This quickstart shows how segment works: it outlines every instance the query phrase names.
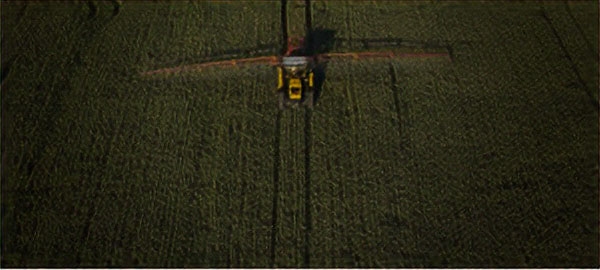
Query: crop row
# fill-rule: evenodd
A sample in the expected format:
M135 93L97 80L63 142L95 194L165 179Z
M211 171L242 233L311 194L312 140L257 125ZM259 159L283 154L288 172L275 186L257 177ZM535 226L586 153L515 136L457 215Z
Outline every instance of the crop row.
M369 266L425 265L486 265L490 264L523 265L570 264L575 256L583 261L585 257L575 255L573 248L582 252L593 245L582 236L592 231L597 170L595 166L597 114L552 31L540 14L540 7L528 4L445 4L435 5L400 3L396 5L337 4L315 3L313 26L335 31L336 36L349 40L363 38L394 38L440 42L451 47L453 55L453 63L397 60L391 69L396 73L398 100L387 94L367 96L369 85L379 85L387 90L395 88L380 83L371 84L372 79L388 74L389 69L370 64L364 70L329 65L322 100L313 118L319 120L320 110L332 112L323 118L331 122L313 127L340 125L335 130L344 130L343 136L327 135L326 148L336 149L325 155L332 164L313 172L314 183L325 182L321 179L343 179L344 183L329 190L342 193L340 200L330 205L360 205L342 207L352 210L339 217L315 214L315 219L325 224L357 224L346 229L330 228L329 246L320 246L315 254L336 254L335 258L347 258L341 262L324 256L318 265L350 266L354 264ZM564 5L544 5L553 21L564 29L571 29L571 35L559 34L569 45L566 51L579 57L575 59L578 69L594 69L595 63L581 60L586 53L584 40L569 21ZM379 244L382 235L394 230L369 224L385 223L386 205L399 206L392 229L398 230ZM370 165L383 157L389 148L391 160L387 173L369 172ZM369 175L377 175L376 180L389 179L395 186L377 192L386 183L379 183L369 190ZM389 127L398 126L401 133L395 134L383 129L381 110L387 111ZM368 205L400 191L405 192L397 196L401 203L389 199ZM364 19L387 14L402 15L383 20ZM386 251L385 246L395 241L394 235L403 240ZM349 44L341 43L338 51L355 49ZM384 138L378 140L368 136L371 129ZM334 156L345 156L342 165L336 165ZM335 73L343 71L352 77L336 77ZM361 220L359 209L365 209L367 219ZM576 236L568 235L571 228L581 233ZM387 96L387 102L377 103L380 96ZM326 102L328 96L338 95L334 101ZM402 104L400 110L394 113L395 104ZM314 229L327 235L327 228ZM586 83L593 84L592 76L587 76ZM345 213L339 207L330 212ZM316 143L314 151L324 152ZM571 194L582 194L577 200ZM381 170L385 165L372 166ZM365 248L377 243L377 247Z
M172 40L163 35L171 28L181 38L210 37L206 34L192 32L203 22L213 22L212 27L220 27L215 20L199 19L190 30L191 15L208 7L174 4L129 5L116 18L101 15L89 20L82 5L57 5L45 10L35 5L28 7L27 15L36 19L21 23L22 30L6 33L14 37L6 41L10 49L22 46L12 73L3 84L3 94L10 113L3 124L10 136L2 156L9 160L3 171L3 209L8 210L3 225L5 263L20 265L234 265L266 265L269 246L271 177L271 149L273 133L268 127L272 125L271 80L265 80L271 69L247 70L169 79L148 81L136 76L137 72L154 65L148 52L161 52L156 63L174 55ZM255 20L270 6L257 4L254 8L215 8L224 12L245 14L224 16ZM252 45L267 39L249 23L257 33L243 42ZM188 14L187 22L167 16L170 12ZM196 46L175 44L190 54L199 52ZM212 40L227 44L235 37L213 36ZM36 44L50 44L45 47L30 46ZM261 17L260 23L270 24ZM252 31L240 28L245 34Z
M275 74L270 67L237 68L150 79L137 76L138 72L223 57L222 53L247 55L268 53L245 48L265 48L280 41L279 2L238 4L218 2L126 3L117 17L102 11L95 18L88 18L85 5L43 6L2 5L4 59L17 59L3 83L3 143L2 202L3 266L132 266L257 267L276 266L357 267L591 265L598 254L593 235L597 234L597 112L581 88L567 53L586 84L594 90L593 77L586 75L595 66L585 58L590 53L576 28L563 5L544 5L552 27L542 18L538 5L518 4L367 2L340 3L313 1L313 28L329 29L345 40L368 38L396 38L437 43L452 48L453 59L408 59L330 62L325 69L326 80L313 111L301 109L278 112L274 92ZM333 51L354 49L352 43L342 43ZM572 4L573 14L584 14L579 6ZM563 51L554 32L563 40Z

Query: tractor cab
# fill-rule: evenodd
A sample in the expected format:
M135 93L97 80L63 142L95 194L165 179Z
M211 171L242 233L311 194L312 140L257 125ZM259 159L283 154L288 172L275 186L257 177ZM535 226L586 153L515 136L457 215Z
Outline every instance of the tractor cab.
M291 57L283 57L282 62L282 66L288 82L288 97L292 100L300 100L302 96L302 89L308 86L312 87L312 82L313 76L311 64L308 57L289 56Z
M305 77L306 73L311 71L311 64L308 57L298 56L289 56L282 58L282 67L285 69L286 73L293 77Z
M301 79L293 78L291 79L290 79L288 91L288 95L291 100L300 100L302 95L302 82L299 80Z
M312 58L303 56L284 56L282 59L281 64L278 68L278 90L287 103L296 103L306 101L310 99L312 104L312 98L313 76L314 76Z

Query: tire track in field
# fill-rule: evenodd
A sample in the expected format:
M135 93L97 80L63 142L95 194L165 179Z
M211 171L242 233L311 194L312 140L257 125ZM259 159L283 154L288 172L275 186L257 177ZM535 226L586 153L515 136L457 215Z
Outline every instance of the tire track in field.
M304 212L304 240L303 263L303 267L306 268L310 267L310 239L312 231L312 220L311 205L312 207L311 198L311 169L310 164L311 160L312 130L312 115L313 111L312 108L307 108L305 112L305 125L304 129L305 135L305 181ZM312 11L311 0L305 0L305 20L307 44L306 45L309 50L313 51L314 46L312 38Z
M561 50L568 61L570 65L571 71L575 74L577 79L579 83L580 88L586 93L592 106L594 106L597 111L600 109L600 104L597 99L593 97L592 91L588 88L579 71L577 67L565 45L564 42L553 25L551 20L544 9L542 7L541 11L541 15L544 20L548 25L557 41L558 44Z
M237 168L237 174L233 175L238 181L236 184L227 188L229 193L226 197L228 213L229 213L227 222L226 235L227 257L225 261L225 267L229 268L240 267L241 253L241 248L239 232L243 230L244 203L245 193L241 192L238 195L239 189L235 188L239 186L243 190L246 183L243 173L245 166L242 161L243 157L242 144L244 129L243 121L235 121L229 122L229 129L227 139L228 148L226 152L227 160L227 167L233 167ZM236 214L235 203L235 199L239 199L240 203ZM233 226L238 224L238 228Z
M312 109L308 108L305 111L305 124L304 128L305 136L305 147L304 151L305 157L305 183L304 199L305 205L304 228L304 239L303 268L308 268L310 265L310 235L312 231L312 218L310 208L311 210L311 195L310 197L311 189L311 176L310 159L312 139L312 127L311 123L312 115Z
M306 36L308 37L307 44L306 48L312 48L312 42L310 39L312 31L312 13L311 0L305 0L305 22Z
M590 54L595 57L594 59L598 64L598 60L599 56L598 52L594 50L592 45L591 43L585 34L581 26L575 18L572 13L572 11L568 3L568 1L564 1L565 8L572 22L575 26L578 31L579 35L583 38L584 42L585 42Z
M274 141L274 153L273 157L274 161L273 170L273 183L274 191L273 189L272 212L271 242L270 257L271 262L269 267L274 268L275 266L276 237L278 229L277 226L277 222L279 190L279 180L280 158L280 148L281 126L281 122L282 112L278 110L276 118Z
M7 77L9 75L10 71L16 60L16 57L13 57L1 65L1 70L0 87L4 82L4 81Z
M280 181L279 183L280 171L279 173L281 162L280 148L281 132L281 125L282 111L278 110L276 118L274 139L273 170L273 188L272 211L271 237L270 250L270 267L275 268L275 257L277 240L278 224L277 213L278 215L278 207L279 189ZM280 12L281 20L281 36L282 38L281 51L282 56L287 51L288 43L287 7L287 0L281 0L281 14Z
M282 47L281 52L282 56L286 51L288 46L288 34L287 13L287 0L281 0L281 21L282 41Z
M402 120L401 105L399 98L399 89L397 83L396 69L395 68L393 64L390 64L389 69L389 73L391 80L391 88L393 100L394 100L395 110L397 117L397 127L400 138L403 134ZM405 152L406 148L404 144L404 141L401 141L399 146L402 152Z
M1 121L0 126L0 130L5 131L0 134L0 153L1 157L0 166L0 178L5 180L5 170L7 162L6 157L7 157L6 152L5 146L7 141L6 131L9 125L7 124L6 117L6 103L5 91L6 90L2 89L0 95L0 113L5 116L5 118ZM16 56L4 63L2 63L1 72L0 89L8 75L12 66L16 60ZM2 217L6 216L5 215L5 211L2 211Z

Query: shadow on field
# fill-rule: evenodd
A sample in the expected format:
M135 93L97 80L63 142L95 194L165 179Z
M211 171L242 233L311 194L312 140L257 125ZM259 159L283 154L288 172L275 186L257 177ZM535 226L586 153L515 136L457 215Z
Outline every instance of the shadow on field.
M334 48L335 42L335 35L336 31L329 29L317 29L310 31L306 38L308 46L307 47L307 55L315 55L330 52ZM326 78L326 74L327 64L326 62L317 63L317 64L314 70L315 77L314 80L314 103L317 104L320 97L323 84Z
M88 0L86 4L87 4L89 11L88 17L89 19L93 18L97 15L98 11L98 8L94 2L90 0Z
M88 7L88 19L92 19L98 15L99 9L98 5L93 1L91 0L87 0L86 3ZM122 1L120 0L109 0L111 1L106 1L104 2L109 2L112 4L113 8L112 17L114 17L118 15L122 6Z
M427 50L442 51L447 52L451 60L454 59L452 46L443 42L411 40L400 38L370 38L356 39L336 38L336 30L328 29L316 29L309 31L306 39L308 44L306 54L309 55L316 55L329 53L340 47L349 48L344 52L363 52L371 50L386 49L406 49ZM317 103L321 94L322 86L326 78L327 62L318 62L315 69L315 87L314 102ZM466 42L458 42L461 44Z
M232 49L213 51L208 55L204 53L199 53L182 57L177 57L161 58L160 48L156 48L149 50L146 54L148 58L153 59L160 58L154 66L157 69L170 66L180 66L205 63L207 62L222 61L233 59L249 57L254 57L267 56L275 54L278 52L278 43L267 43L269 44L264 44L253 47Z
M17 16L17 23L21 23L19 22L25 17L28 5L28 4L26 1L23 6L20 10Z
M16 59L16 57L13 57L1 65L1 75L0 84L2 84L10 72L11 68L13 65Z

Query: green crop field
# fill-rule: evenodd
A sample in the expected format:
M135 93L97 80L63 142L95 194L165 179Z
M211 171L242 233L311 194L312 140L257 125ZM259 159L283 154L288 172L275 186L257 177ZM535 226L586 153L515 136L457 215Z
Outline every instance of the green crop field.
M275 69L268 66L235 67L164 76L140 76L143 71L224 59L278 54L282 43L282 1L125 1L116 13L111 2L97 2L93 13L85 2L0 1L2 82L1 267L447 267L599 267L598 118L598 2L400 1L311 1L312 28L336 37L331 52L353 51L362 39L400 39L449 51L449 58L420 58L329 62L325 68L325 78L314 109L277 110ZM302 32L303 1L287 2L287 28L290 34ZM328 42L325 37L316 37L315 42Z

